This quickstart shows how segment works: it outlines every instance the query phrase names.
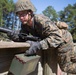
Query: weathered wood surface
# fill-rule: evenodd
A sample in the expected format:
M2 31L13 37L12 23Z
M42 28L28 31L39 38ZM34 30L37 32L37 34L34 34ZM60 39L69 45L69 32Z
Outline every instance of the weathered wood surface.
M31 46L27 43L23 42L10 42L0 41L0 49L9 48L27 48Z
M43 52L45 53L42 54L45 54L41 57L43 57L42 62L43 67L44 71L43 69L43 75L57 75L57 57L56 50L52 49L48 50Z
M19 53L23 52L22 53L26 51L24 50L27 50L29 46L29 44L25 43L17 43L3 42L4 43L0 42L0 73L7 71L8 71L12 60L15 54ZM41 54L42 57L41 60L42 65L37 67L40 67L40 71L39 68L36 68L36 71L28 75L71 75L66 73L65 73L60 70L59 70L57 65L58 63L57 62L56 53L53 49L53 51L49 50L45 51L44 50ZM76 43L74 44L75 48L74 48L76 51ZM60 74L57 73L60 72ZM40 72L41 70L41 74ZM43 70L43 74L42 72Z
M11 42L7 42L1 41L0 44L0 73L7 71L8 71L12 60L15 54L23 53L31 46L27 43L23 43Z

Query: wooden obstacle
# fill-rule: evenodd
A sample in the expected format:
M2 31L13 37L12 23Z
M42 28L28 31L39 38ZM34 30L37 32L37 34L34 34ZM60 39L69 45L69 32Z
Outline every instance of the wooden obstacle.
M59 69L58 70L57 56L55 55L57 55L55 51L57 51L52 49L50 50L45 50L47 51L43 50L44 51L40 50L42 51L38 53L41 57L41 59L35 71L36 72L34 72L28 75L66 75L68 74L63 72ZM23 53L31 46L29 44L24 42L24 43L10 42L6 42L2 41L1 43L0 41L0 73L7 71L8 71L12 60L15 54ZM76 44L74 44L75 48L76 50ZM38 73L41 72L43 73ZM43 65L40 65L41 64ZM60 71L60 74L59 73Z
M15 54L19 54L20 53L25 52L25 50L26 50L31 46L27 43L23 43L11 42L7 42L1 41L0 44L0 73L7 71L8 71L12 60Z

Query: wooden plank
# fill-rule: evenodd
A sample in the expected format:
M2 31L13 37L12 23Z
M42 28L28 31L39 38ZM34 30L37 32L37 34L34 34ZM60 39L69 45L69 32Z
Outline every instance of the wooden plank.
M10 42L0 41L0 49L5 48L20 48L25 47L26 48L31 46L27 43L23 42Z
M8 48L6 49L0 49L0 73L7 71L8 71L12 60L15 54L24 53L26 49L20 48L10 48L12 49Z
M52 49L44 50L42 54L43 54L42 57L42 61L43 71L43 75L57 75L57 61L56 50L55 50L51 48Z
M31 46L27 43L23 42L10 42L0 41L0 73L7 71L8 71L12 60L15 54L23 53Z
M24 48L13 48L15 49L11 48L12 49L8 48L4 49L6 48L2 49L0 49L0 73L7 71L8 71L12 60L15 54L17 54L24 53L26 50L26 48L22 49Z

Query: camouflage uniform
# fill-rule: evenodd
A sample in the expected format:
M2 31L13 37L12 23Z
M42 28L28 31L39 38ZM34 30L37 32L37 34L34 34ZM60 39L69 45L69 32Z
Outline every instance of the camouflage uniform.
M40 42L41 45L43 50L52 49L50 48L55 48L56 49L58 54L57 53L58 57L58 62L63 72L64 71L70 73L76 73L76 64L71 60L74 56L74 52L73 49L74 51L73 47L74 48L73 44L73 40L71 34L67 31L68 30L64 28L60 28L53 22L47 17L43 15L34 15L33 26L31 27L27 25L22 25L21 24L22 28L20 32L23 32L29 34L29 33L33 35L34 36L40 37L42 40Z
M53 47L56 51L58 56L58 62L62 70L69 73L75 73L76 75L76 65L75 63L76 61L74 61L75 57L74 59L74 53L73 49L74 51L73 47L74 48L73 44L73 40L71 35L67 30L67 26L63 26L61 23L63 22L58 23L57 21L57 23L53 23L49 18L43 15L34 15L33 24L33 26L32 27L28 25L21 25L22 27L21 31L20 32L20 33L23 32L27 34L29 34L29 33L33 35L34 36L40 37L41 39L40 43L43 50L52 49ZM16 14L20 11L26 10L30 10L34 12L36 11L35 7L34 6L31 2L30 0L18 0L18 1L15 6L17 7L15 7L16 9Z

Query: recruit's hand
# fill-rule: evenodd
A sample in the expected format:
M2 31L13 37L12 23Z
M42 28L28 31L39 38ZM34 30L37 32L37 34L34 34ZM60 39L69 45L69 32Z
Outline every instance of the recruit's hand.
M30 44L30 46L29 51L28 49L25 53L26 56L36 55L36 52L41 49L41 46L39 42L37 41L38 42L30 41L25 41Z
M15 31L13 32L8 32L7 35L8 36L10 40L17 42L19 39L18 33Z

